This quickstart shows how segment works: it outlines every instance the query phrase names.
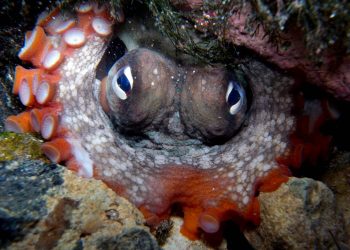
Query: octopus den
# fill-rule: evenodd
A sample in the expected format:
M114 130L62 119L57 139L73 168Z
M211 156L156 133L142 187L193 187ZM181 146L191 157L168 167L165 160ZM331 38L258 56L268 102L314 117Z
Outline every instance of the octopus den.
M81 177L102 180L109 188L132 203L142 212L147 224L152 230L175 213L181 214L183 222L180 232L190 240L222 236L224 222L231 221L240 228L260 226L259 194L275 191L292 176L306 172L330 158L334 143L334 136L326 128L335 123L342 117L342 109L337 109L337 102L348 102L350 94L349 57L345 56L339 67L329 70L328 66L336 60L317 61L306 56L308 44L299 45L302 40L279 47L279 39L289 38L298 33L283 33L288 21L274 30L264 26L251 26L257 29L248 35L238 28L251 22L247 13L263 13L264 8L256 4L239 4L234 1L223 1L221 12L203 1L150 1L144 4L140 1L135 3L93 1L79 2L66 1L57 5L51 4L37 19L31 30L25 33L23 45L17 52L18 63L10 66L14 69L12 92L25 108L2 121L6 131L18 133L33 133L44 140L39 149L51 162L63 165ZM186 17L184 24L161 15L166 9L161 3ZM320 50L311 51L310 55L322 55L323 45L318 43ZM309 94L315 89L318 84L320 95ZM223 23L229 26L225 34L220 28ZM200 43L209 38L213 43ZM233 19L238 12L243 16Z

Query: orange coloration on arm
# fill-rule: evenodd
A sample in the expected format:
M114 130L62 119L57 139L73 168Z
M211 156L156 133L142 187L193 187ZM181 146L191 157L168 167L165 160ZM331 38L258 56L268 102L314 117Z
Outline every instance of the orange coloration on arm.
M88 34L92 34L94 32L91 25L92 20L94 16L94 15L91 10L90 12L86 13L78 13L78 19L77 28L79 28L84 31L84 33L88 35Z
M33 130L30 123L30 112L26 111L16 115L12 115L8 117L7 118L5 121L5 128L6 130L14 132L19 133L33 132Z
M26 39L25 45L22 49L19 54L19 57L21 60L28 61L32 62L37 67L41 66L43 58L46 53L52 46L51 42L50 41L46 36L44 29L40 26L37 26L31 33L29 39ZM31 41L33 41L29 44L27 44Z
M258 188L257 188L259 192L272 192L279 188L280 185L288 181L288 177L291 176L291 173L287 167L279 167L279 168L271 170L268 174L268 175L259 180L258 184Z
M220 227L222 221L233 220L243 227L247 222L256 225L260 223L259 210L259 203L257 198L252 195L248 204L244 206L239 206L231 197L222 195L227 191L227 185L234 185L229 178L218 181L213 178L213 170L198 170L184 166L171 166L163 169L157 176L158 183L153 183L150 185L157 185L161 191L162 201L161 206L153 204L151 210L142 204L139 208L143 213L148 223L152 226L156 226L161 220L169 217L170 212L172 205L176 204L180 205L184 214L184 221L181 232L191 240L199 239L201 232L206 232L202 228L215 230L216 226ZM274 191L284 182L288 181L288 177L290 173L287 168L283 167L271 171L266 177L260 179L256 187L259 191L268 192ZM157 197L157 194L153 194Z
M18 94L21 82L25 79L26 80L27 80L31 85L36 77L39 82L42 74L43 74L43 70L39 68L40 69L25 69L24 67L20 66L16 66L15 79L13 86L12 92L15 94Z

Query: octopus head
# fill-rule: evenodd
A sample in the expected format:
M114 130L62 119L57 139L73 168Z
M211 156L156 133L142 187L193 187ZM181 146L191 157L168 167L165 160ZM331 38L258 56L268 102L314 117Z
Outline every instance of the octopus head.
M143 48L130 51L112 66L105 81L102 85L100 100L102 105L113 121L118 131L130 134L141 134L148 131L157 130L173 137L183 138L187 136L194 139L198 139L207 144L218 144L226 142L237 132L242 125L246 117L248 106L246 91L244 87L238 82L233 74L222 66L212 67L184 67L154 51ZM180 119L171 119L175 114L179 115ZM184 128L180 135L179 128Z

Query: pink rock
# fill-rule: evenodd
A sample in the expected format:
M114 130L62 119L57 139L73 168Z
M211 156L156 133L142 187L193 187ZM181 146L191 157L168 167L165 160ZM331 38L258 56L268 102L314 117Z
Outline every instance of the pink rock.
M242 46L253 51L266 60L276 65L283 70L288 70L301 79L323 88L337 98L348 101L350 101L350 56L346 55L342 58L336 55L336 52L331 50L320 53L320 60L317 61L310 59L310 54L303 42L303 36L300 29L289 30L281 38L284 42L289 44L288 48L279 48L274 44L270 42L262 25L256 25L256 27L248 27L247 23L248 18L252 13L251 7L249 3L245 3L244 7L239 12L232 15L228 20L226 33L224 38L237 46ZM198 9L200 5L200 0L183 0L181 6L186 6L186 11L189 8ZM247 31L247 27L250 31L256 29L256 31L254 35ZM195 20L197 23L201 22L202 18ZM208 30L215 30L210 28L210 22ZM180 6L179 4L174 6Z

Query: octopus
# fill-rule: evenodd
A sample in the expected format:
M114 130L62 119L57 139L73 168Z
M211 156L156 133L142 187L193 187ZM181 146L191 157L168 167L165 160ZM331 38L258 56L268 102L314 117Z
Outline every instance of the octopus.
M96 77L99 66L113 35L118 34L115 27L123 26L124 16L122 9L111 15L109 4L100 5L94 2L78 4L72 11L63 11L59 8L39 18L36 27L25 35L25 43L18 55L21 60L32 64L32 68L16 67L13 90L27 110L17 115L9 116L5 122L6 130L19 133L32 132L39 133L45 141L40 148L52 162L61 163L82 177L100 179L120 195L125 197L137 206L144 214L148 224L154 226L169 217L174 206L179 206L183 213L182 233L191 239L197 239L203 234L216 234L220 232L222 222L232 220L242 226L249 224L259 224L259 203L257 197L260 192L272 192L292 174L289 168L299 168L303 162L314 161L328 149L329 138L321 135L319 130L326 108L322 109L318 116L312 118L307 111L293 112L296 105L301 111L306 104L300 94L296 94L294 81L258 61L247 62L241 75L223 65L195 65L182 63L151 48L133 48L116 60L102 79Z

